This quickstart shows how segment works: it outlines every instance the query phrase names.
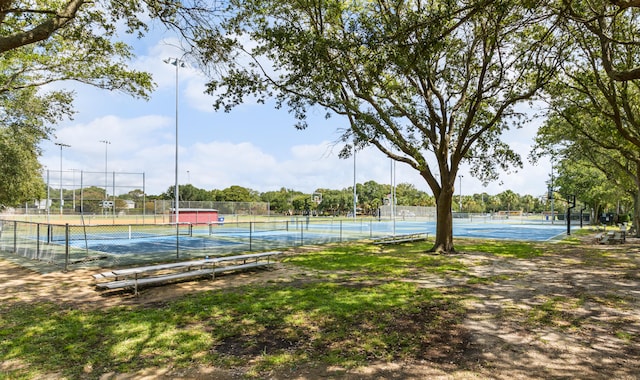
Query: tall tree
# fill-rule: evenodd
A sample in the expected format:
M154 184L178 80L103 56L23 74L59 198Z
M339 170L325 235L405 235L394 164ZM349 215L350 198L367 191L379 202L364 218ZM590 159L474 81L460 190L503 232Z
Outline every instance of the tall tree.
M508 212L511 211L519 211L519 195L510 190L506 190L497 195L500 200L502 205L502 209Z
M337 0L303 2L291 0L231 0L228 19L223 20L220 29L210 32L201 42L203 60L224 59L207 48L224 46L234 59L220 78L213 79L209 84L208 92L218 95L214 105L228 110L253 95L261 101L275 95L278 107L287 106L299 120L296 127L305 129L309 107L320 106L343 117L350 127L343 133L344 157L352 152L352 142L357 146L373 145L393 160L409 165L422 176L435 196L437 205L437 226L433 251L454 252L451 209L455 183L461 163L470 163L474 174L486 182L498 178L498 171L521 165L519 156L500 140L501 131L518 126L522 116L514 107L520 102L532 98L553 74L558 61L555 49L549 42L551 22L534 3L516 0L421 1L359 0L346 2Z
M640 163L640 150L612 130L610 120L604 116L605 110L593 107L584 95L577 91L568 91L562 95L556 91L550 116L539 130L534 151L538 154L547 154L549 146L554 146L554 152L560 159L556 165L557 177L554 181L554 186L560 194L576 195L578 200L591 206L594 211L593 215L596 219L602 208L614 204L627 194L637 206L640 175L637 168ZM635 206L634 223L637 223L639 207ZM559 88L567 88L567 82L563 81ZM593 97L598 92L594 90Z
M552 144L563 144L565 159L570 159L587 161L605 175L610 186L619 186L622 191L632 194L635 204L640 206L640 123L638 115L640 108L640 79L618 80L612 71L632 72L640 59L640 43L603 45L602 35L587 32L584 21L569 18L563 25L563 32L573 40L571 57L565 63L560 78L547 88L549 96L550 116L540 134L542 138L538 146L548 146ZM633 33L638 24L638 8L629 11L617 12L599 20L600 31L610 38L619 41L637 38ZM592 4L594 13L605 12L611 4L607 2L596 1ZM640 207L635 207L634 224L640 223ZM571 12L577 12L576 4L572 3ZM586 13L590 10L579 8Z
M145 0L112 1L64 0L59 1L45 0L36 2L20 0L0 0L0 117L6 122L0 125L0 134L4 142L0 146L0 156L12 158L2 161L3 169L0 173L0 204L11 205L39 196L34 184L39 181L40 169L37 159L40 154L38 146L41 140L50 138L51 126L73 115L73 93L65 90L45 92L42 87L53 82L71 80L109 90L121 91L134 97L147 98L154 87L150 74L128 68L127 64L133 56L131 48L117 39L120 32L137 33L140 37L147 31L149 19L158 20L189 37L196 20L199 26L207 26L211 4L195 0L184 2ZM9 145L6 141L16 142Z
M327 215L337 216L341 214L345 214L352 209L352 192L345 189L341 190L318 189L318 191L322 193L322 200L317 206L318 211Z
M556 167L557 171L556 183L559 194L575 194L578 200L582 203L589 206L593 211L593 223L599 223L598 217L602 212L615 206L623 201L635 198L633 192L635 187L628 176L617 173L615 169L618 165L610 161L612 152L599 156L603 159L595 163L591 161L595 156L579 158L579 156L571 155L561 160ZM596 146L590 149L599 150Z
M288 212L293 209L292 203L293 197L299 193L289 189L283 188L277 191L270 191L266 192L261 195L261 201L265 202L269 202L270 209L278 213L284 213Z
M26 88L7 93L0 93L0 207L13 206L18 203L41 198L44 193L45 185L41 176L37 175L40 171L38 143L47 136L50 130L48 125L57 121L61 115L65 113L68 99L64 94L54 93L43 96L38 96L34 88Z
M386 191L384 186L374 181L368 181L357 187L358 202L366 214L373 215L377 215L379 207L383 204L383 199L388 192Z
M259 200L257 193L253 190L243 187L236 185L231 186L222 190L223 198L224 201L233 202L253 202Z

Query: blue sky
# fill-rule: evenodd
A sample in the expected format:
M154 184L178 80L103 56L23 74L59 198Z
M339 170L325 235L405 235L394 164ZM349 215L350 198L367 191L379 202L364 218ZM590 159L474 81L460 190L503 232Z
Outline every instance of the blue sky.
M293 127L295 120L285 109L276 110L272 104L246 103L227 113L213 111L211 96L203 94L206 78L194 67L179 68L178 98L179 102L179 182L210 190L238 185L262 192L287 188L310 193L319 188L342 189L353 185L354 163L352 158L344 160L338 158L339 147L335 143L339 136L339 130L347 127L347 121L337 116L326 120L322 109L315 110L308 129L300 132ZM41 161L50 171L50 185L58 188L61 154L57 141L71 146L62 150L63 188L80 187L78 171L104 173L106 147L108 182L112 186L112 172L144 173L144 186L148 194L160 194L175 183L175 66L164 63L163 59L182 56L176 48L177 40L162 34L156 37L152 35L135 42L136 59L132 63L133 67L151 72L158 87L149 101L133 99L121 93L105 91L73 83L64 83L67 88L73 88L77 94L75 105L77 113L72 121L66 121L57 126L53 140L42 144L43 154ZM462 168L462 194L487 193L496 194L508 189L521 194L544 195L551 167L548 161L542 161L535 167L525 161L538 124L532 124L522 129L510 132L504 137L523 157L526 166L517 173L503 174L500 181L485 187L469 175L468 168ZM356 182L361 183L371 180L386 184L391 183L390 160L373 148L358 152L356 159ZM408 166L398 163L396 167L395 183L413 183L418 189L431 193L424 180ZM125 184L115 193L127 192L132 187L142 188L142 175L134 174L116 178L117 185ZM84 175L83 186L104 186L104 175ZM109 140L109 145L99 142Z

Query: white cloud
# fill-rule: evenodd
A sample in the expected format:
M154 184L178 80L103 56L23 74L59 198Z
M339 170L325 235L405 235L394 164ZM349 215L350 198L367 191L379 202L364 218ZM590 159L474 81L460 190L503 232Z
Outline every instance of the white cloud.
M203 94L206 78L194 67L179 68L180 143L178 176L181 184L190 182L195 186L209 190L238 185L260 191L276 190L283 187L306 192L319 188L342 189L353 185L354 158L338 159L339 146L334 146L330 139L337 136L336 127L347 123L339 118L324 120L323 110L311 110L310 117L315 118L312 127L305 131L294 131L292 117L283 111L274 111L272 106L247 102L231 114L213 113L213 97ZM56 132L56 140L42 144L44 153L41 162L53 171L60 168L60 149L52 143L58 141L72 146L62 151L62 170L105 171L105 144L99 140L108 140L108 171L144 173L146 191L150 194L160 194L175 183L175 66L164 63L163 59L182 56L176 39L164 39L149 47L134 64L135 68L151 72L159 87L150 102L136 101L118 94L77 86L79 121L62 126ZM524 129L511 131L504 136L523 157L526 166L518 172L502 176L502 184L494 183L485 188L463 168L462 194L482 193L496 194L508 189L521 194L544 195L550 165L544 160L535 167L525 161L537 126L535 122ZM356 182L361 183L372 180L387 185L391 180L390 160L372 147L356 154ZM420 190L431 193L425 181L412 169L403 163L396 163L395 183L412 183ZM104 176L97 177L90 186L104 183Z
M207 189L223 189L232 185L239 185L259 191L277 190L282 187L307 192L320 188L342 189L353 185L353 158L339 159L331 143L326 141L316 144L304 144L292 146L288 153L279 158L250 142L233 143L211 140L180 147L178 176L181 184L191 183L197 187ZM147 193L158 194L167 190L175 181L175 147L171 131L171 120L163 117L149 116L126 120L111 116L97 119L92 123L73 126L59 130L60 140L72 146L63 151L63 170L74 169L101 172L104 167L104 144L98 141L105 138L112 142L108 147L109 156L108 171L144 173ZM463 170L462 194L485 193L496 194L510 188L516 193L538 195L544 193L548 166L543 163L535 167L527 163L521 172L503 177L504 185L492 184L485 188ZM378 151L369 148L359 152L356 157L356 182L361 183L371 180L381 183L391 183L391 162ZM431 193L423 179L412 169L401 163L395 163L395 183L412 183L420 190ZM59 170L59 150L54 146L49 148L42 162L53 170Z

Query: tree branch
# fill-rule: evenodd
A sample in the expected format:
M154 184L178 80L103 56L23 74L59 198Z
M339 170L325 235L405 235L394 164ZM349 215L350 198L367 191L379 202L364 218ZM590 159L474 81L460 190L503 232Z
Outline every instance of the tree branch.
M47 19L29 30L4 37L0 37L0 54L16 48L44 40L48 38L59 29L63 27L68 23L73 20L82 5L88 2L88 0L70 0L62 11L55 14L55 16ZM0 6L5 5L0 2Z

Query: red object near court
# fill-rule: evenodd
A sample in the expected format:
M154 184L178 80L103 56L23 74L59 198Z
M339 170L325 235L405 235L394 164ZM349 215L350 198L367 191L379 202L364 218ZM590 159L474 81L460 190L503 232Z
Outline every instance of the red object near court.
M178 211L178 220L180 223L203 224L205 225L214 222L218 222L218 210L212 209L199 209L187 208L183 209L181 207ZM175 211L173 208L171 211L171 223L175 223Z

